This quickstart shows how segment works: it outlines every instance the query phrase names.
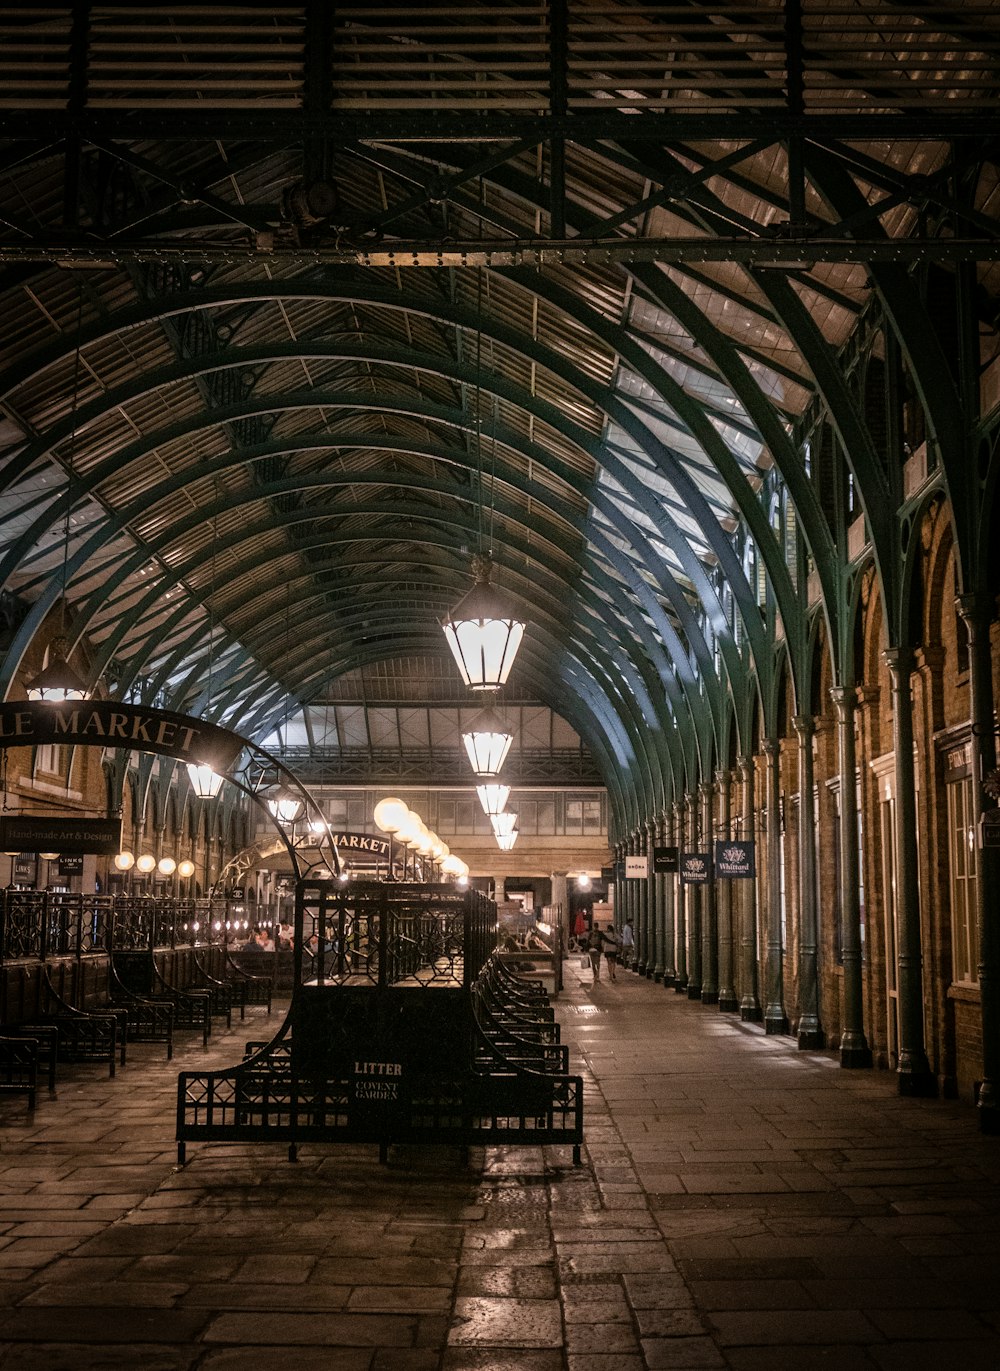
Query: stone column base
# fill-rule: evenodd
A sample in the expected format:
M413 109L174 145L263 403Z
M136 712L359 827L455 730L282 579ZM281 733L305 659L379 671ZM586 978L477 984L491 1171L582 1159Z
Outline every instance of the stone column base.
M718 1000L718 1006L721 1012L737 1012L739 1008L734 992L720 992Z

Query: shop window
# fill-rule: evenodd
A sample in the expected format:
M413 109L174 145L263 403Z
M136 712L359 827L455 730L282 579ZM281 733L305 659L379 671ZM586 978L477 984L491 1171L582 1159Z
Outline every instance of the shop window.
M978 881L975 804L971 776L962 776L947 784L948 842L952 944L952 979L955 984L978 985L979 952L977 913L977 885Z

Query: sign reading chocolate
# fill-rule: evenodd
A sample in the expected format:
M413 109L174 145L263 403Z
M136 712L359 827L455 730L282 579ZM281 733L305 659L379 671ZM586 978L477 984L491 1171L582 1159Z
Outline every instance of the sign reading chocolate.
M245 744L239 736L201 719L154 708L104 700L57 703L38 701L8 701L0 704L0 748L54 744L134 749L168 755L185 762L208 765L221 774L233 767Z

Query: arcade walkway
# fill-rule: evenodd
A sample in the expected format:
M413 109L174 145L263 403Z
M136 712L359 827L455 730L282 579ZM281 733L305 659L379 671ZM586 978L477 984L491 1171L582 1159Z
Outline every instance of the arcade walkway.
M374 1148L302 1149L294 1166L279 1148L191 1147L185 1170L174 1168L173 1107L176 1072L184 1065L236 1060L243 1038L261 1036L262 1010L228 1035L217 1030L209 1053L186 1045L169 1066L154 1047L134 1046L129 1066L109 1082L97 1067L71 1067L54 1102L42 1094L33 1120L19 1099L0 1100L0 1370L14 1371L257 1371L282 1364L308 1371L634 1371L684 1368L985 1371L1000 1366L1000 1140L981 1137L968 1105L898 1099L890 1075L842 1072L829 1054L799 1054L793 1046L627 974L598 986L571 964L559 1014L588 1085L586 1165L574 1171L568 1150L493 1150L461 1169L452 1150L396 1149L381 1169Z

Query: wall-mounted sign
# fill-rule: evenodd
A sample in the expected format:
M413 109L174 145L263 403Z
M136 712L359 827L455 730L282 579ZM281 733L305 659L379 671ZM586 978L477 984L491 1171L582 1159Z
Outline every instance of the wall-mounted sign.
M83 875L83 854L60 854L58 861L58 872L60 876Z
M121 819L85 818L70 816L0 815L0 850L16 850L64 854L91 853L109 855L115 855L121 848Z
M715 844L715 874L717 878L734 879L751 878L755 876L755 840L718 840Z
M12 860L12 880L14 884L34 886L37 880L37 872L38 866L36 854L32 852L20 852Z
M679 849L675 846L655 846L653 850L653 869L656 874L671 874L678 872L679 862Z
M601 868L601 879L602 883L607 884L613 883L615 879L615 867L613 866Z
M991 848L1000 847L1000 808L986 810L981 814L979 822L979 844L981 848Z
M708 882L711 875L711 857L709 853L701 852L683 852L680 857L680 878L683 883L699 884Z
M624 860L625 864L625 879L640 879L648 877L648 860L646 855L638 854L634 855L626 855Z
M237 735L200 719L168 711L105 700L58 703L32 701L8 701L0 704L0 748L54 744L123 748L169 755L186 762L207 764L222 774L234 765L245 745Z

